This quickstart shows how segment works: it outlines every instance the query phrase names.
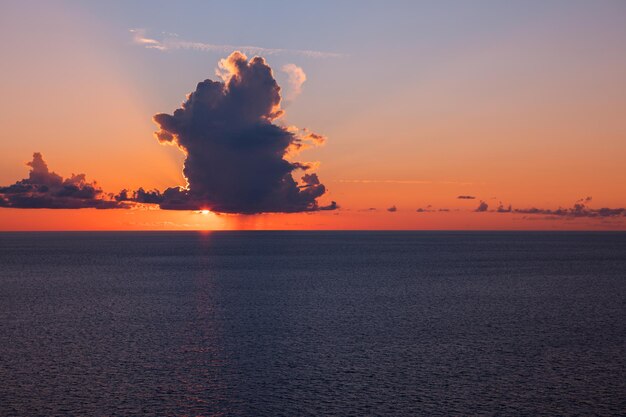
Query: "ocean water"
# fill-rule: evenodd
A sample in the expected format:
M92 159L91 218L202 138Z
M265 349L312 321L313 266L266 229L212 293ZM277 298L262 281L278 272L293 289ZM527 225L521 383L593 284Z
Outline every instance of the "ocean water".
M302 416L307 415L626 415L626 233L299 232L144 233L0 233L0 416L74 415Z

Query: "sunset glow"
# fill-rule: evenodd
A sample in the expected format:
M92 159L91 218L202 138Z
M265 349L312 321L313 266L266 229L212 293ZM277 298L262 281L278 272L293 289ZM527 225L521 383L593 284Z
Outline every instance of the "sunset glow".
M0 90L5 98L0 104L4 139L0 144L0 186L6 187L28 178L30 157L38 151L51 172L68 181L80 172L101 191L93 197L111 202L63 200L46 202L39 183L26 194L0 187L0 226L1 230L269 229L507 229L621 230L626 228L626 170L622 169L626 150L626 59L622 51L626 36L622 3L572 4L565 16L556 4L535 4L527 10L497 5L489 14L472 13L473 7L435 5L403 4L399 13L374 4L366 14L339 5L325 23L329 37L308 37L295 22L281 20L280 15L306 15L314 10L305 5L282 6L272 22L283 25L279 37L252 29L255 12L213 22L210 29L186 30L160 16L146 14L146 3L125 7L95 3L43 3L35 10L17 1L2 8L2 37L21 40L1 45L4 62ZM190 116L176 116L188 106L205 106L186 99L207 79L234 95L185 126ZM236 143L242 123L267 123L259 132L248 131L250 143L263 143L267 128L285 136L266 151L237 155ZM265 91L249 89L249 97L237 103L238 86L275 82L275 86ZM211 117L227 129L201 131L198 137L186 134ZM226 5L212 4L211 16L229 16ZM375 16L382 36L372 34L367 16ZM231 41L226 34L235 23L243 31ZM202 141L221 135L212 146ZM270 71L261 82L260 69ZM233 147L220 155L224 143ZM196 211L207 217L198 222Z
M551 416L624 415L626 382L626 234L626 0L313 0L80 0L0 0L0 416Z

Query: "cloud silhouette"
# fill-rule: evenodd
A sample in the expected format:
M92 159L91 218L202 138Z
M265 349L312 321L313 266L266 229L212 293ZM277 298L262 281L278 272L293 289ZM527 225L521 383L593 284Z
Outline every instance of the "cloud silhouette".
M9 186L0 187L0 207L15 208L34 208L67 209L94 208L102 209L123 208L129 208L128 204L122 201L108 198L96 182L88 182L84 174L73 175L65 179L54 172L50 171L41 153L33 153L33 161L26 163L30 168L29 177L21 180Z
M186 101L173 114L159 113L152 118L160 128L155 137L162 143L176 144L186 155L183 172L188 184L186 188L173 187L154 196L162 209L176 209L191 210L208 209L215 212L250 214L266 212L298 212L336 209L336 202L322 208L316 200L327 191L315 174L305 173L299 185L291 174L297 170L310 170L313 164L305 162L291 162L287 159L302 149L322 143L323 137L303 129L284 127L274 123L282 114L280 88L273 76L272 71L263 58L255 57L250 60L240 52L234 52L228 57L220 61L218 74L223 81L206 80L198 84L196 90L188 95ZM138 189L135 201L142 199Z
M497 208L491 212L502 213L512 213L532 215L543 215L549 218L569 217L570 218L580 218L584 217L591 218L605 218L626 216L626 208L610 208L606 207L595 209L587 205L592 201L592 197L586 197L578 200L574 203L572 207L566 208L560 207L556 209L539 208L535 207L527 208L513 208L511 204L505 206L501 201ZM481 208L483 203L481 200L481 206L475 211L487 211L486 202L483 210Z
M459 199L473 199L477 198L475 196L465 195L460 195L456 198Z
M132 193L126 189L123 190L118 194L113 197L117 201L124 201L140 203L145 204L160 204L163 200L163 195L157 190L152 190L146 191L142 187Z
M396 206L394 205L388 208L387 209L388 212L396 212L398 210Z
M605 218L626 216L626 208L609 208L605 207L597 209L591 208L587 204L592 201L592 197L586 197L576 201L572 207L568 208L548 209L536 208L536 207L524 209L513 209L511 212L525 214L535 214L559 217L565 217L578 218L582 217L599 218ZM509 206L509 211L511 210L511 206Z
M500 202L496 210L497 212L501 213L505 213L512 212L512 207L510 204L506 207Z
M486 212L488 209L488 204L484 201L481 200L479 206L474 210L477 212Z

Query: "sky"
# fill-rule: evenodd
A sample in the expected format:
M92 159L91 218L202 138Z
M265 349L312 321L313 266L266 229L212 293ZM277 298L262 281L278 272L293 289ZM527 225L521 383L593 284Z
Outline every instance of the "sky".
M483 230L626 230L626 4L622 1L487 1L293 2L49 1L4 1L0 1L0 206L0 230L338 229ZM157 192L146 197L138 189Z

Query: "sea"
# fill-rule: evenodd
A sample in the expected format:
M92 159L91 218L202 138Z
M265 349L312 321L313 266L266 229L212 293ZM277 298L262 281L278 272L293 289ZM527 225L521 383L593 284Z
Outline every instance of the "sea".
M64 232L0 234L0 416L299 416L626 415L626 232L295 232L235 231L231 232Z

